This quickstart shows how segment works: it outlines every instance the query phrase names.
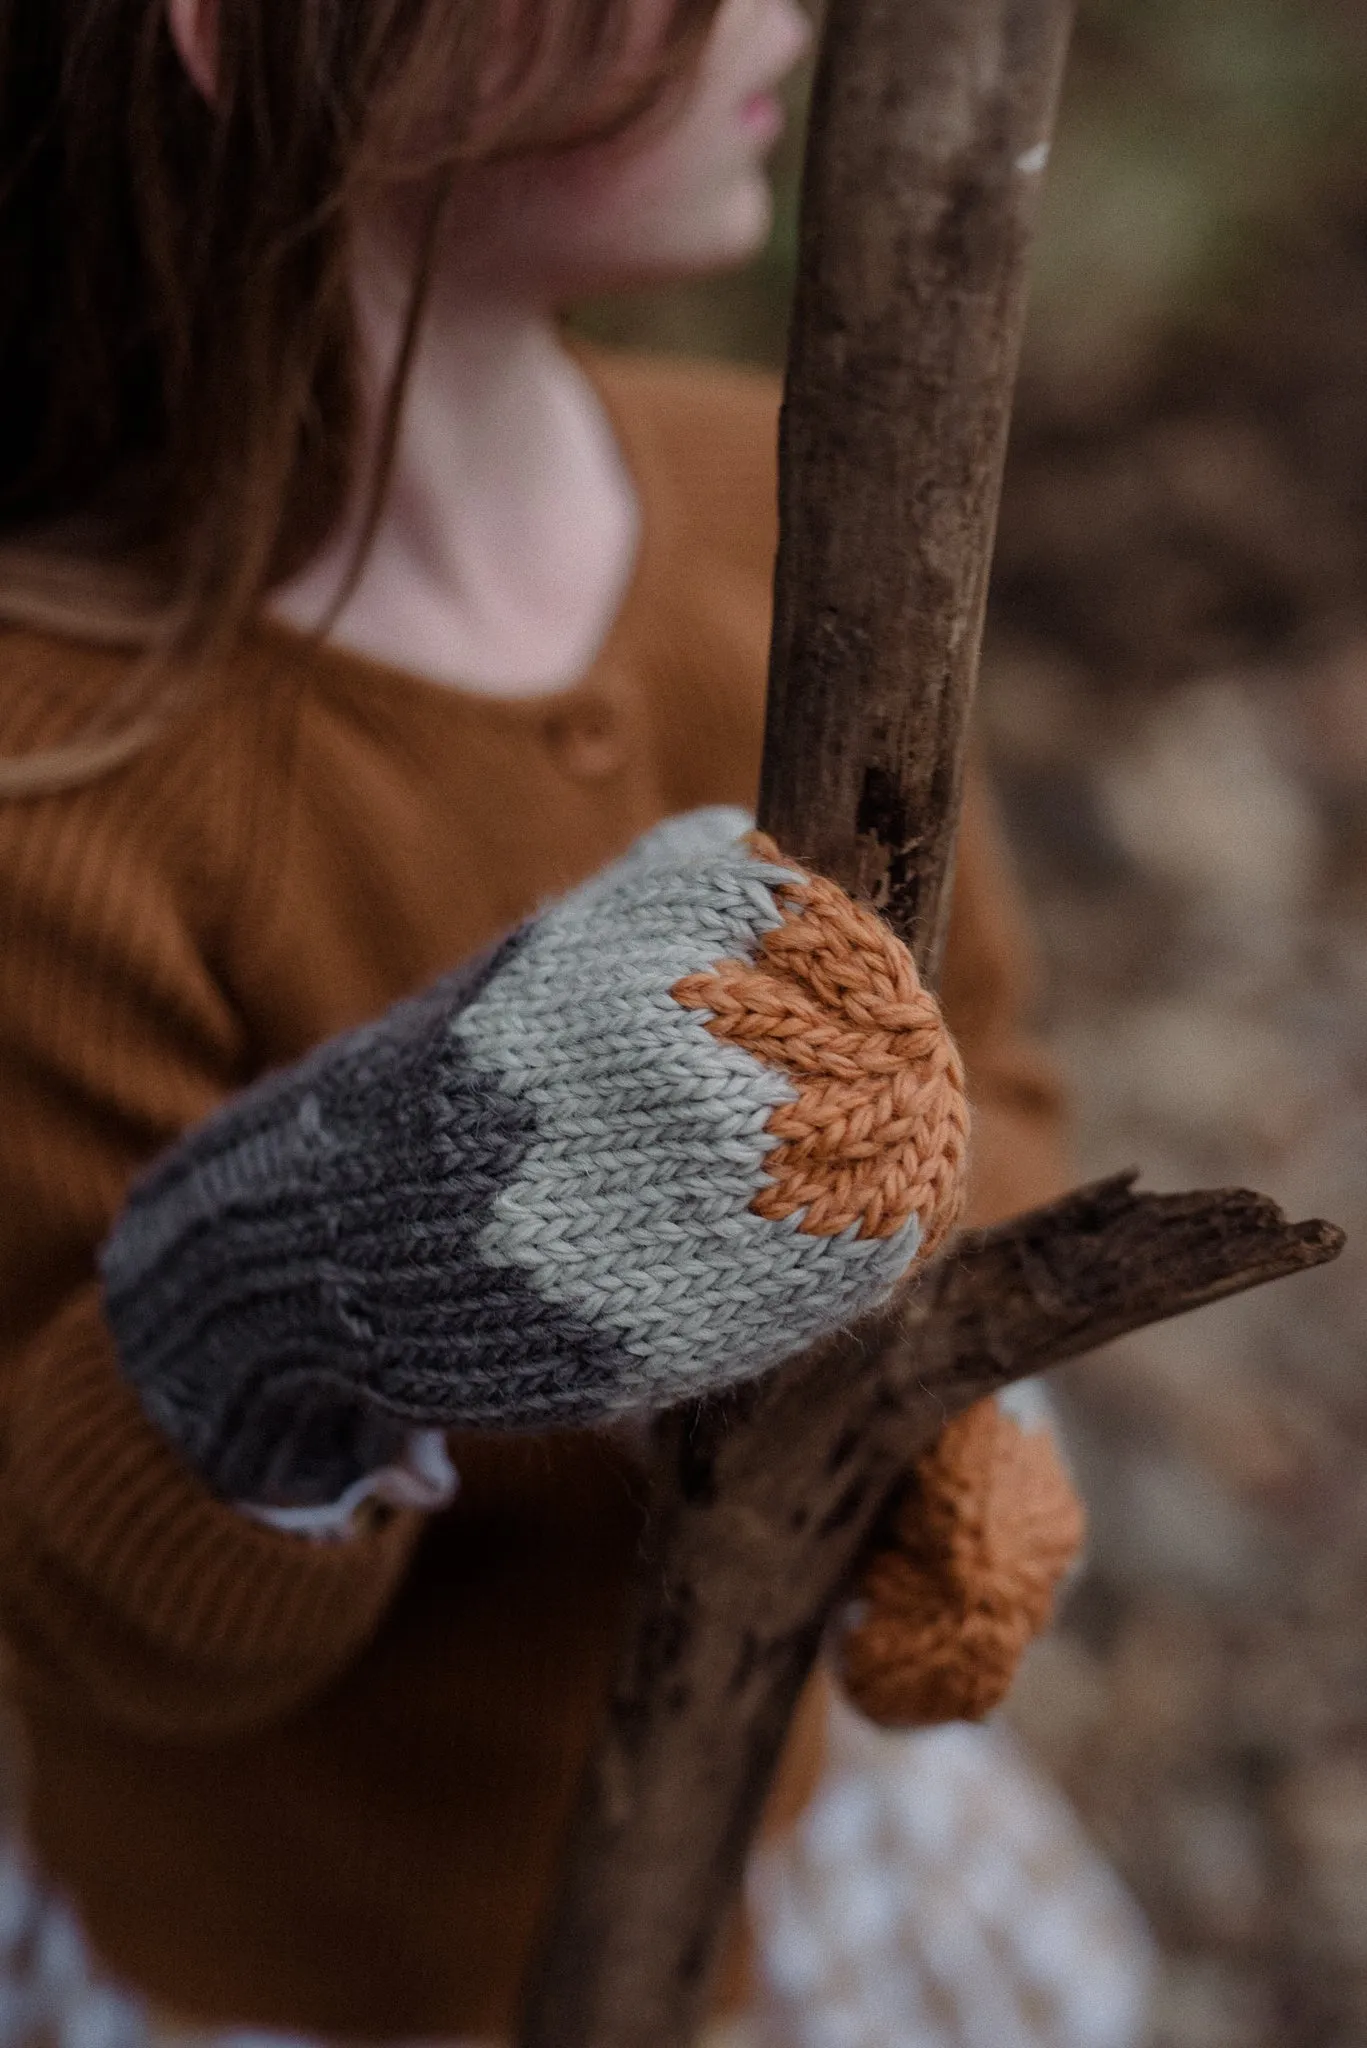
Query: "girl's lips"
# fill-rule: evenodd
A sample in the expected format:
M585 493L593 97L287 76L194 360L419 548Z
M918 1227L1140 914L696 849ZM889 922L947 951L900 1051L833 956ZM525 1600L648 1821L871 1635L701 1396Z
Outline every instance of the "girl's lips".
M784 126L784 108L778 96L771 90L759 90L749 95L742 103L740 109L740 121L747 134L756 140L766 144L777 140Z

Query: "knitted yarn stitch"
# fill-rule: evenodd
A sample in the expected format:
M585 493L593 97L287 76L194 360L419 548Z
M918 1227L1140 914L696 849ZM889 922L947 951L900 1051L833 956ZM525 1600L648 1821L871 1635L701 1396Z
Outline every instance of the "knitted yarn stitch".
M958 1719L979 1720L1001 1703L1027 1644L1051 1618L1056 1587L1083 1543L1084 1518L1049 1430L1026 1430L989 1399L953 1419L920 1465L894 1516L892 1540L867 1566L859 1589L867 1612L845 1635L840 1650L841 1677L850 1698L870 1718L887 1726L916 1726Z
M752 1375L882 1300L957 1211L967 1128L958 1057L903 948L873 918L744 834L744 813L706 810L665 822L610 867L547 908L486 957L244 1092L175 1146L136 1187L101 1255L107 1306L123 1369L152 1418L221 1493L271 1507L326 1503L394 1453L407 1427L579 1425L696 1395Z
M916 1215L923 1257L937 1249L952 1228L962 1204L968 1125L962 1065L933 996L922 986L910 954L884 923L828 880L805 873L774 890L784 921L761 937L754 962L729 961L677 983L671 993L684 1006L709 1012L709 1031L791 1076L798 1099L775 1109L766 1128L779 1142L766 1161L769 1184L754 1200L755 1213L779 1221L797 1215L799 1231L834 1236L854 1227L862 1238L890 1238ZM780 861L774 841L756 832L748 841L759 860Z

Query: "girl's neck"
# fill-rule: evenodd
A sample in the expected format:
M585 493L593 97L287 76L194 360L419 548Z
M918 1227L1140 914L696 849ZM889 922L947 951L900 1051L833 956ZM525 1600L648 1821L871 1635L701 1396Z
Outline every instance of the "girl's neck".
M390 484L375 539L356 588L329 629L329 638L373 659L466 689L501 696L535 695L568 686L588 669L620 606L635 556L640 521L635 493L609 422L588 380L562 344L550 312L470 283L460 287L435 280L406 393ZM367 367L366 446L373 459L381 402L398 348L403 296L380 264L372 264L358 282L358 315ZM304 573L272 596L273 613L309 631L326 617L350 563L359 514L355 509Z

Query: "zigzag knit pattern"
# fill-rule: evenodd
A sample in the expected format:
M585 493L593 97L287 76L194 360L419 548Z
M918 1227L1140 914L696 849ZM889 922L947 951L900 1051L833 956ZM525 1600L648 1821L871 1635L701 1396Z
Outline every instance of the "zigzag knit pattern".
M762 935L755 961L730 961L675 985L675 1000L710 1013L709 1031L791 1076L798 1098L774 1111L766 1128L779 1142L766 1161L768 1184L752 1204L757 1214L782 1222L796 1215L800 1232L836 1236L857 1225L859 1237L893 1238L914 1214L919 1224L923 1256L938 1248L960 1212L967 1138L963 1067L932 995L922 987L910 955L885 924L829 881L807 874L775 888L783 922ZM782 858L769 838L753 833L749 842L757 857L775 864Z
M152 1417L225 1495L280 1506L326 1501L393 1454L409 1427L577 1425L685 1398L751 1375L882 1299L957 1211L967 1125L957 1055L905 952L878 921L744 833L743 813L707 810L665 823L599 876L551 906L483 960L246 1092L181 1142L135 1190L101 1257L109 1312L124 1369Z

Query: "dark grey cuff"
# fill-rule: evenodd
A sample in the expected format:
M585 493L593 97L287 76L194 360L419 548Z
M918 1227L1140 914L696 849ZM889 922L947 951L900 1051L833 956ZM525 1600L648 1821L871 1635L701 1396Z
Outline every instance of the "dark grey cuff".
M519 1375L490 1370L494 1357L510 1360L520 1304L498 1296L474 1249L487 1209L523 1139L516 1108L468 1072L449 1026L519 942L515 935L372 1024L329 1042L292 1067L264 1078L192 1132L137 1183L100 1256L107 1311L123 1369L151 1418L224 1497L285 1508L325 1504L366 1474L399 1458L411 1429L455 1420L459 1411L508 1422Z

